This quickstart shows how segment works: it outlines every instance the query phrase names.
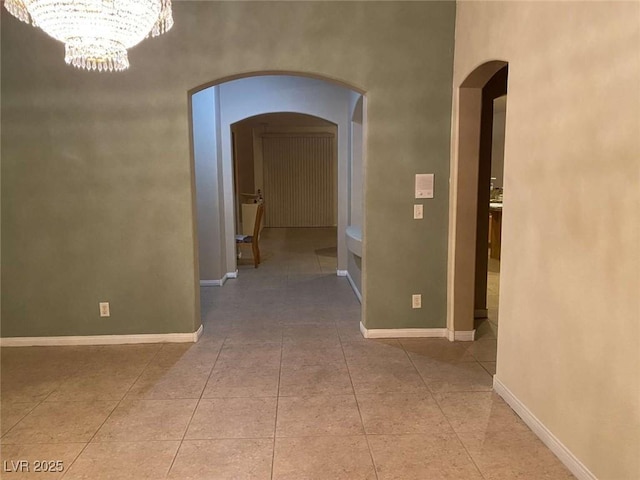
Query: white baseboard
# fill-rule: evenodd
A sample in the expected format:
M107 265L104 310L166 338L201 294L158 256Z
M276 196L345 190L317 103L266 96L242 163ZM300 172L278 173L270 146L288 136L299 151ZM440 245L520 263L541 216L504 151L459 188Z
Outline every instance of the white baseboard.
M202 287L217 286L223 286L227 280L233 278L237 278L238 273L238 269L234 272L229 272L224 275L222 279L218 280L200 280L200 286Z
M367 329L360 321L360 331L365 338L373 338L371 339L380 338L442 338L447 336L447 332L446 328L415 328L393 329Z
M469 331L459 331L447 330L447 338L451 341L474 341L475 337L476 329Z
M194 332L194 343L198 341L201 337L203 333L203 325L201 324L196 332Z
M597 480L596 476L535 416L499 379L495 374L493 380L493 387L496 393L501 396L541 440L576 477L579 480Z
M348 274L348 270L337 270L336 272L337 276L342 277L346 277Z
M73 346L132 344L155 343L178 343L197 342L203 331L203 327L201 324L197 331L192 333L147 334L117 335L68 336L44 337L10 337L0 338L0 347L6 347L37 346Z
M361 294L359 290L348 271L347 272L346 277L351 287L359 301L361 305L362 303L362 298Z
M475 330L469 331L454 331L443 328L415 328L393 329L368 329L360 322L360 328L362 335L366 338L446 338L451 341L475 341ZM353 289L357 291L354 285Z

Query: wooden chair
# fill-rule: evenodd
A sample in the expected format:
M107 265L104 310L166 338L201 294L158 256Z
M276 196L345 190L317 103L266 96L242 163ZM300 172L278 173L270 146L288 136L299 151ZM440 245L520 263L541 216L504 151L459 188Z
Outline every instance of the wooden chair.
M236 243L238 247L245 245L251 245L255 268L257 268L261 261L259 246L259 241L261 225L264 212L264 204L260 203L258 206L256 214L253 232L253 236L244 236L240 235L236 236Z

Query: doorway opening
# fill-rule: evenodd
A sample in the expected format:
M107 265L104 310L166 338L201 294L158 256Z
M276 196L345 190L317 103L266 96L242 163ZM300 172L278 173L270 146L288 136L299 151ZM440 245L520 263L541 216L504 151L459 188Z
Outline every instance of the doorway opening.
M354 290L361 284L361 262L351 262L346 232L357 220L361 231L362 223L364 149L353 150L353 143L363 144L362 138L355 139L352 126L354 112L360 110L364 125L366 105L362 91L333 80L298 74L275 74L271 72L226 79L199 87L190 92L191 122L194 165L195 200L197 212L199 280L202 286L223 285L227 279L238 277L238 261L235 236L243 228L242 204L251 202L261 194L265 200L265 227L282 227L292 221L303 222L300 217L284 219L277 217L278 213L289 215L293 209L281 207L288 202L289 206L300 203L287 198L292 192L299 197L304 188L278 190L264 173L265 159L264 153L269 149L283 148L283 137L302 137L301 132L281 132L276 124L284 118L320 122L319 128L333 128L332 132L307 132L307 143L324 143L335 159L331 168L323 171L325 186L317 190L327 193L328 202L321 208L315 208L315 214L325 214L321 224L335 229L336 254L332 271L334 275L347 276ZM240 149L239 137L244 120L267 124L251 127L258 132L249 143L261 155L262 171L253 170L253 178L240 178ZM282 157L277 155L270 167L290 172L294 164L280 165ZM267 262L261 262L260 269L267 267ZM356 132L362 137L364 128Z
M452 242L450 250L450 277L453 281L450 289L449 340L474 340L477 334L497 334L499 287L499 260L501 256L501 238L504 149L504 122L506 107L508 64L503 61L492 61L479 66L461 83L458 93L457 151L452 163L452 206L451 210Z
M482 88L477 202L476 239L475 289L474 302L474 329L480 334L495 327L489 323L489 295L491 299L491 307L493 319L497 328L497 315L499 300L499 263L501 252L502 207L502 177L499 187L492 183L498 181L497 171L499 164L499 152L502 151L502 165L504 161L504 135L500 138L495 124L497 119L495 110L496 100L502 98L499 104L504 103L506 112L506 100L508 67L504 66L494 74Z
M475 323L476 330L480 333L487 331L497 334L499 315L500 267L502 235L502 209L504 189L504 152L505 130L507 96L506 94L493 99L492 145L491 158L491 175L489 209L489 233L488 238L489 248L487 276L486 315L478 316ZM486 321L491 323L486 325Z
M236 232L252 236L255 225L254 211L259 203L266 205L261 237L266 248L260 254L269 270L333 274L337 272L337 227L338 223L337 144L338 125L315 116L286 112L257 115L232 124L236 201ZM252 264L251 259L242 257L242 252L238 252L237 264L240 271Z

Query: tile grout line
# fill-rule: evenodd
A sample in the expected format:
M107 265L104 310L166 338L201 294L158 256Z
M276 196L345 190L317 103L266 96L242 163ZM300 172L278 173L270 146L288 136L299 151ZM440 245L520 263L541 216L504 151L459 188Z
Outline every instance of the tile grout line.
M36 404L16 422L16 423L0 436L0 439L4 438L16 427L30 414L38 407L43 404L50 395L54 393L57 389L48 393L43 399L38 402L32 402ZM10 402L15 404L22 403L32 403L30 402Z
M422 374L417 368L411 357L406 350L404 344L401 342L399 342L401 346L409 358L411 362L428 391L436 404L442 415L453 432L456 438L464 450L479 474L482 479L486 479L483 473L480 469L475 460L470 453L467 448L462 441L450 421L448 417L445 413L440 403L437 399L434 394L429 387Z
M362 414L353 383L353 381L349 364L346 359L346 355L344 351L344 345L342 339L338 336L348 373L354 398L360 419L362 427L365 440L366 441L370 457L374 471L375 478L378 479L377 466L374 457L371 445L369 441L369 437L366 430L363 419ZM334 321L334 323L337 329L337 321Z
M165 344L160 344L160 348L154 353L141 370L122 397L116 402L116 404L90 438L69 466L69 468L65 467L63 474L60 478L64 480L71 468L84 452L98 433L113 414L113 413L120 405L130 391L137 382L154 359L158 356L159 352L163 349ZM107 346L103 346L101 350L106 350Z
M77 366L75 370L70 374L63 381L47 394L40 401L34 402L9 402L12 403L35 403L34 407L32 408L11 427L7 430L4 434L0 435L0 439L5 437L8 434L19 424L31 413L37 408L45 402L52 395L56 392L69 380L71 376L76 374L81 368L81 366ZM100 345L97 350L100 351L105 347Z
M276 403L274 423L273 445L272 450L272 461L271 466L270 479L273 480L274 473L275 459L275 453L277 434L277 429L278 411L279 405L280 391L282 368L282 360L283 356L284 340L282 336L282 341L280 347L280 357L278 379L278 384L276 398ZM283 333L284 336L284 330Z
M206 381L205 382L200 396L197 401L194 409L188 422L186 426L183 434L172 460L166 473L164 478L168 477L174 465L176 460L184 441L189 428L201 401L205 390L208 383L210 379L219 357L222 350L226 341L227 337L226 336L219 348Z

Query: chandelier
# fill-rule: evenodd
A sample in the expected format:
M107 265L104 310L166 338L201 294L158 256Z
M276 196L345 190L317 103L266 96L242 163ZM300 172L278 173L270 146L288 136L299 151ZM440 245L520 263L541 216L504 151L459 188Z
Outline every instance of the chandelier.
M120 71L129 68L127 49L131 48L150 35L155 37L168 31L173 25L171 0L4 0L5 8L14 16L20 20L38 26L49 35L65 44L65 62L75 67L90 70L107 71Z

